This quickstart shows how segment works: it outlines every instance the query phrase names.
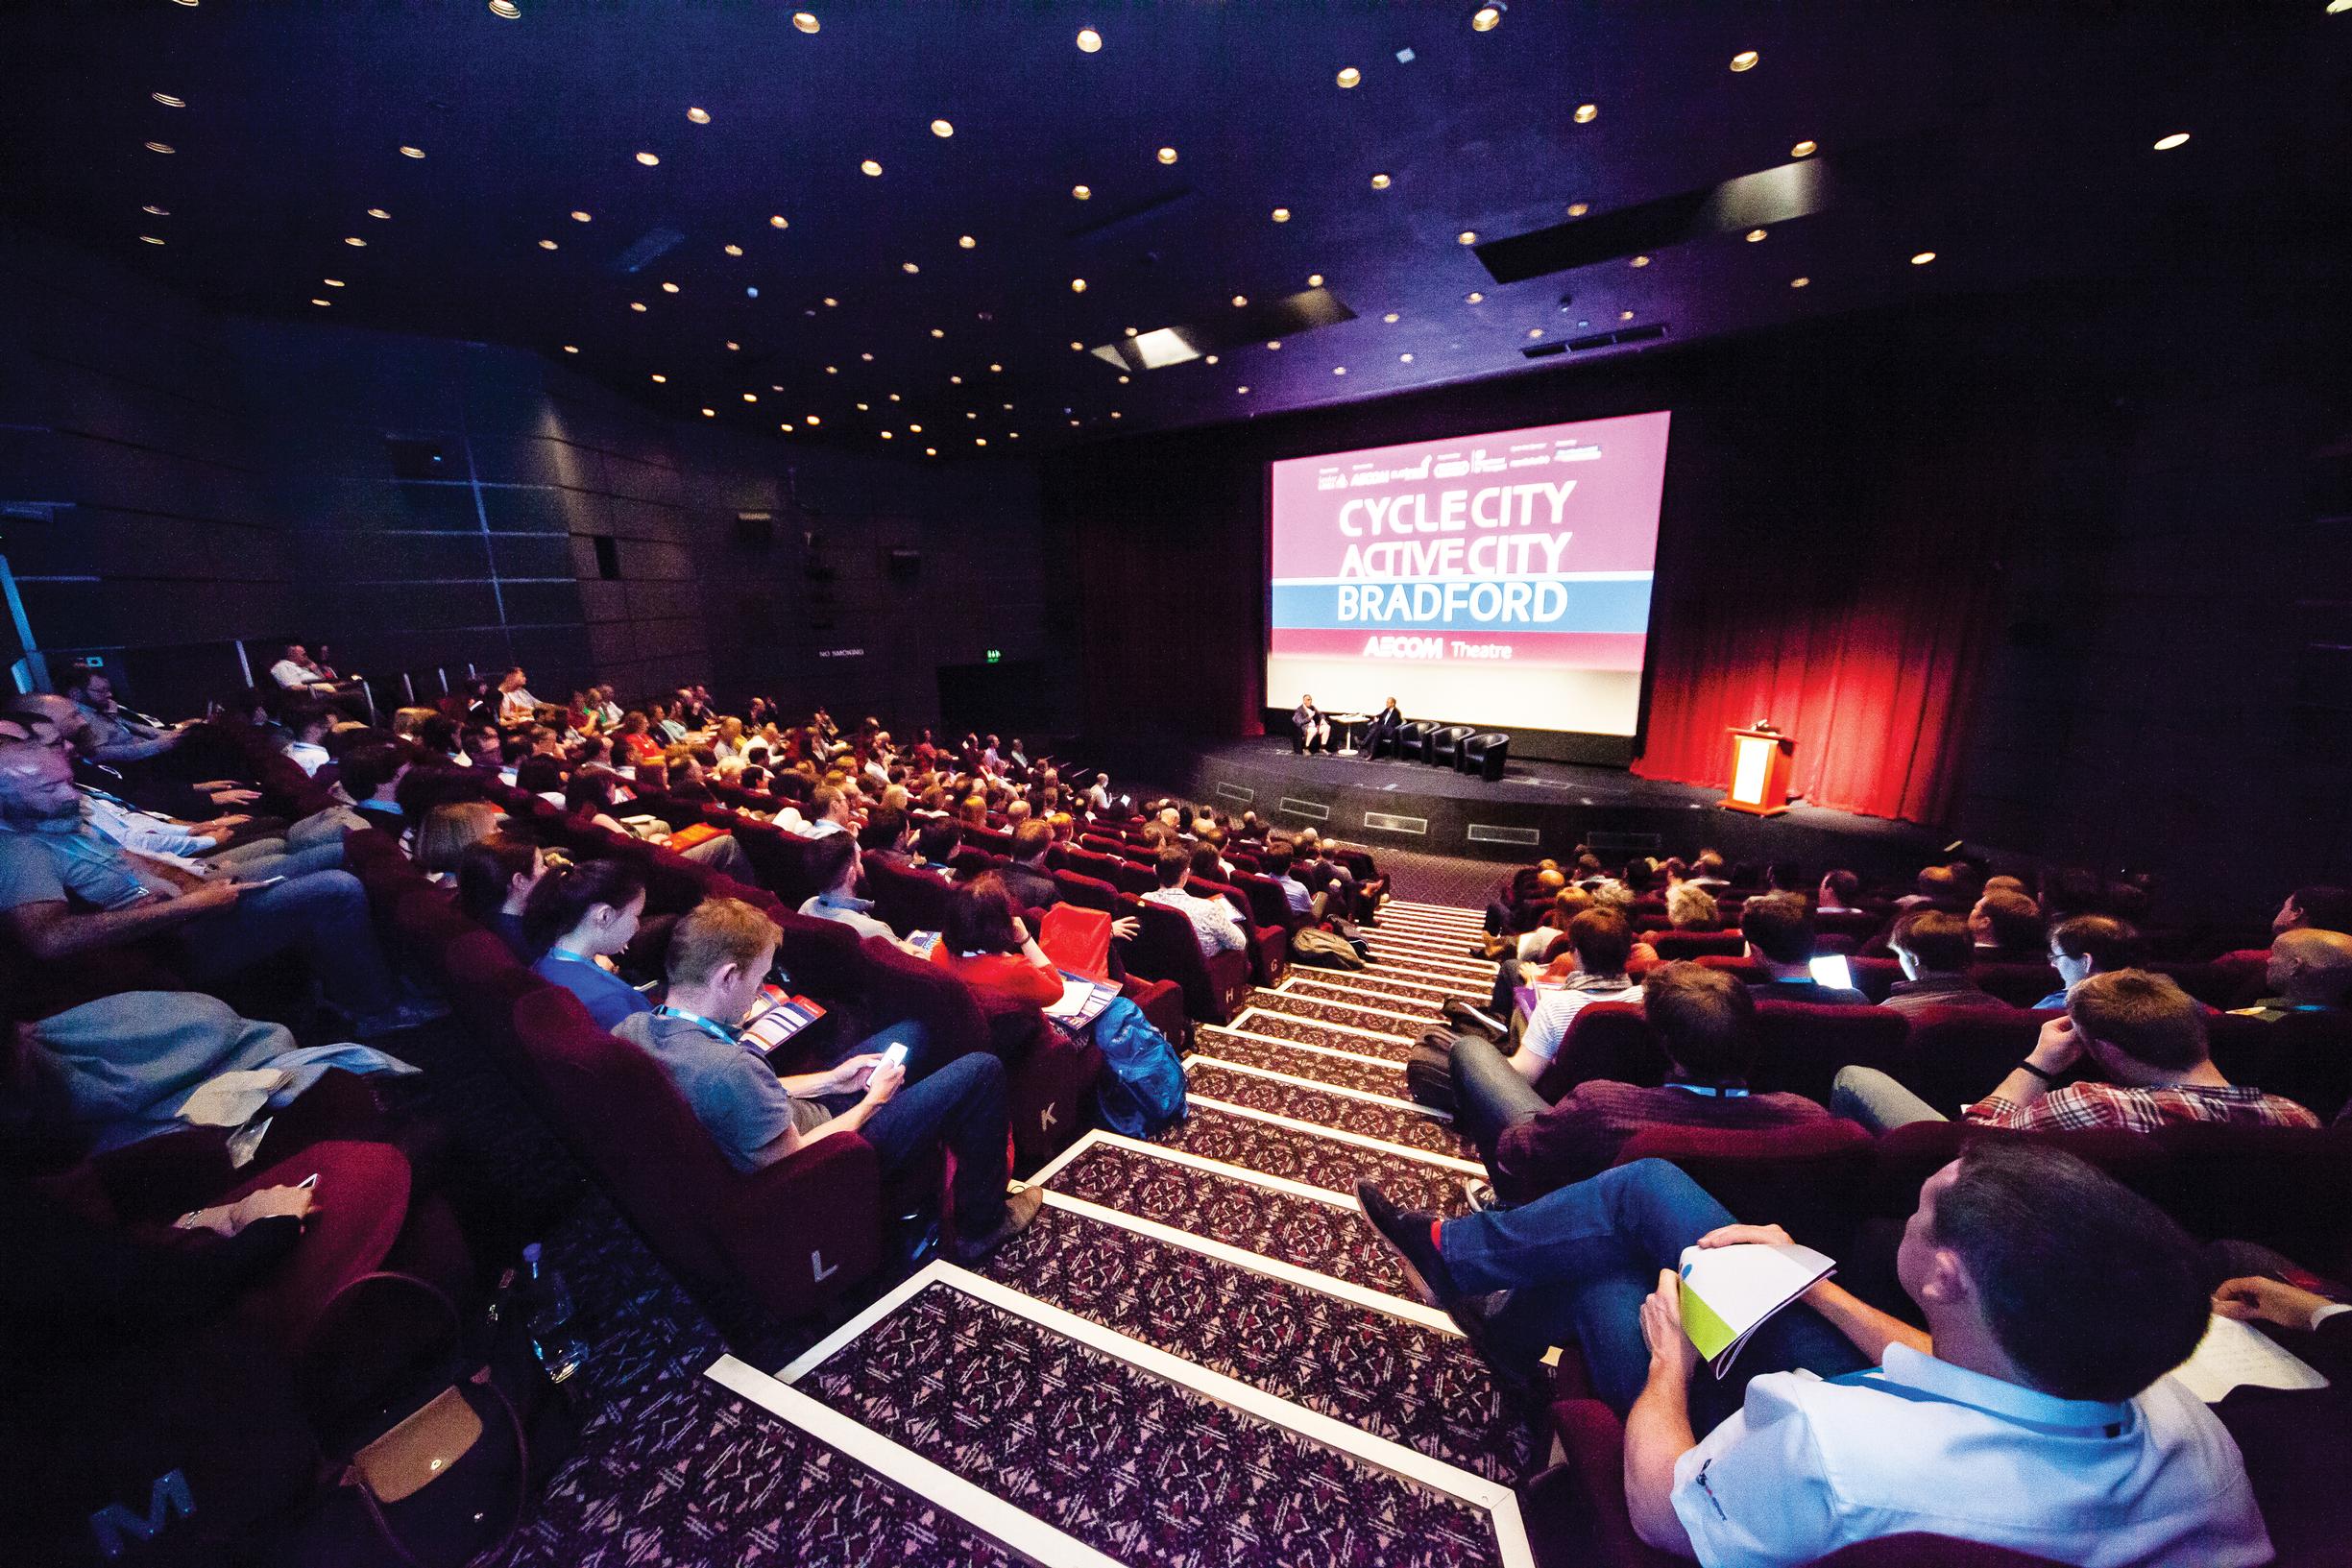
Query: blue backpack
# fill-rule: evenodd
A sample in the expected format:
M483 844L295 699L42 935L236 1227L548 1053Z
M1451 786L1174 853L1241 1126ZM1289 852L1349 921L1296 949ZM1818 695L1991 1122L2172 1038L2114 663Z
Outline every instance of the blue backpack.
M1152 1025L1131 1001L1122 998L1112 1000L1093 1025L1093 1039L1105 1057L1106 1071L1098 1080L1097 1093L1103 1123L1113 1132L1131 1137L1145 1138L1182 1118L1186 1107L1186 1086L1180 1060L1166 1037Z

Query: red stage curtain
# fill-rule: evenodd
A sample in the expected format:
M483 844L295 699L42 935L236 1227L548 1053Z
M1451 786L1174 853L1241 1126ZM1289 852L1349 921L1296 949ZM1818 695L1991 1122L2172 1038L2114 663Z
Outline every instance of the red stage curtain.
M2000 625L2001 543L2014 500L1981 452L1945 448L1876 473L1901 472L1899 488L1831 505L1783 504L1758 518L1723 519L1662 540L1649 656L1651 685L1644 749L1633 770L1647 777L1725 788L1730 781L1731 728L1768 720L1796 740L1791 787L1814 805L1931 824L1947 819L1957 790L1966 720Z

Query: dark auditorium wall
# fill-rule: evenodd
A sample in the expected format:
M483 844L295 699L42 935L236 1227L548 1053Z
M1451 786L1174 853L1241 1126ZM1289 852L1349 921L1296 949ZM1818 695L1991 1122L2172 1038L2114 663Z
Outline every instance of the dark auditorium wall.
M84 253L16 234L0 246L0 501L65 504L0 523L37 639L54 652L95 650L125 670L139 700L175 711L237 680L231 639L248 639L256 676L281 637L333 643L339 666L376 677L379 702L399 702L402 672L428 697L472 661L487 671L520 660L540 695L556 698L594 678L634 694L702 679L731 697L760 688L786 701L879 712L900 726L936 722L937 666L978 663L991 646L1011 660L1034 660L1042 645L1042 565L1033 475L1017 461L938 468L852 456L666 419L527 350L369 332L327 323L219 319ZM768 512L768 543L745 543L737 517ZM429 476L404 478L394 443ZM611 540L610 579L598 559L597 537Z
M2267 293L2240 277L2225 291L2096 288L1952 301L1419 395L1088 448L1047 465L1048 516L1090 734L1128 734L1139 712L1133 670L1163 668L1188 700L1154 712L1200 737L1248 733L1262 716L1264 463L1280 457L1659 408L1675 411L1662 520L1652 676L1672 616L1791 616L1782 594L1742 591L1759 579L1849 571L1854 551L1881 551L1880 590L1909 595L1982 591L1973 682L1952 718L1941 823L1984 844L2053 860L2156 870L2177 883L2231 878L2230 905L2248 912L2293 880L2352 879L2352 395L2328 352L2348 339L2341 306L2320 291Z

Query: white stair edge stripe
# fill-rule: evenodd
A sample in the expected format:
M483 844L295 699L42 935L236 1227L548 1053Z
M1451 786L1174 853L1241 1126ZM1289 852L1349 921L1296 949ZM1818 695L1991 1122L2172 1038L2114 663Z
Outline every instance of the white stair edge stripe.
M968 1525L1026 1559L1054 1568L1119 1568L1119 1562L897 1442L729 1355L723 1355L704 1372L705 1377L794 1426L900 1489L943 1508ZM1494 1511L1499 1544L1503 1544L1504 1527L1500 1509Z
M1404 1297L1393 1295L1157 1221L1048 1191L1045 1204L1274 1279L1403 1319L1457 1339L1462 1332L1443 1312Z
M1421 902L1392 899L1385 905L1384 908L1419 912L1431 911L1443 914L1465 916L1474 919L1480 918L1478 912L1457 905L1440 905Z
M1352 986L1388 987L1392 991L1442 991L1447 989L1434 981L1416 980L1386 973L1324 971L1299 968L1295 966L1282 984L1272 988L1278 993L1286 992L1294 981L1306 984L1320 984L1325 987L1346 990ZM1325 978L1326 975L1346 977L1342 978Z
M1322 1020L1300 1019L1295 1015L1268 1012L1266 1016L1282 1018L1366 1038L1390 1040L1408 1045L1413 1044L1417 1037L1344 1025L1332 1024ZM1231 1026L1238 1027L1253 1014L1263 1011L1253 1003L1235 1016Z
M1463 940L1472 939L1485 932L1482 921L1442 922L1407 917L1385 916L1377 922L1362 928L1370 932L1398 934L1417 934Z
M1483 1179L1488 1175L1483 1164L1390 1143L1370 1136L1238 1105L1197 1095L1188 1096L1190 1104L1307 1134L1433 1166ZM1351 1194L1345 1199L1352 1206Z
M1182 1060L1185 1066L1196 1062L1245 1074L1286 1083L1369 1103L1421 1115L1432 1121L1450 1124L1455 1119L1449 1114L1410 1100L1302 1077L1249 1064L1233 1062L1196 1051Z
M1351 1194L1342 1194L1318 1187L1160 1145L1152 1144L1098 1129L1086 1135L1031 1180L1031 1187L1048 1180L1079 1154L1101 1146L1122 1148L1146 1157L1184 1166L1353 1212L1357 1208Z
M1405 1063L1388 1058L1370 1056L1323 1046L1262 1035L1223 1025L1200 1025L1196 1030L1197 1040L1210 1028L1255 1042L1402 1072Z
M1269 994L1273 1000L1296 1000L1306 1005L1342 1007L1356 1013L1367 1013L1378 1018L1406 1023L1417 1023L1417 1016L1393 1009L1372 1006L1360 1002L1277 991ZM1252 996L1249 1003L1249 1008L1273 1012L1280 1010L1270 1006L1267 997ZM1306 1022L1325 1022L1318 1019L1305 1019ZM1302 1017L1303 1015L1291 1014L1286 1016Z

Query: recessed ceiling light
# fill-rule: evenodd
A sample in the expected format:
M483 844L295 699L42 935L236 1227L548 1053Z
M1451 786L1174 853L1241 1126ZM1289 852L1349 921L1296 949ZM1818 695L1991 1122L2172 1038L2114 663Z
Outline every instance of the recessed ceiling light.
M148 150L160 154L169 155L175 153L176 149L172 145L158 141L151 140L144 144Z
M1620 319L1629 321L1634 319L1635 312L1630 309L1620 310Z
M869 363L873 361L874 357L873 353L869 351L861 352L861 361Z
M1479 6L1470 15L1470 25L1475 32L1483 33L1491 31L1498 25L1507 7L1500 3L1490 3Z
M880 177L883 173L883 166L876 160L869 158L861 161L860 168L862 173L869 177Z
M1268 340L1266 347L1271 350L1278 350L1283 347L1281 339Z
M656 166L660 163L659 156L649 151L640 151L635 156L635 160L642 165L649 167Z
M1637 268L1643 268L1651 264L1653 258L1644 253L1631 257L1630 266Z
M1790 157L1800 158L1810 156L1817 151L1817 142L1811 139L1806 139L1793 144Z
M660 285L662 291L670 294L676 294L680 292L679 285L671 281L664 281Z
M925 452L927 456L934 457L937 456L937 448L927 446Z
M1079 341L1074 340L1070 343L1070 347L1073 351L1083 351L1084 345Z
M349 246L359 248L364 248L367 243L366 239L356 236L346 236L343 242Z
M800 11L793 13L791 20L794 27L805 34L813 35L819 31L821 24L814 14L806 11ZM812 417L810 422L815 422Z
M314 297L310 302L314 306L327 307L331 307L331 302L325 298Z
M488 8L494 14L505 19L519 19L521 13L520 8L511 0L488 0Z
M1750 243L1759 242L1767 237L1768 230L1763 228L1757 228L1748 231L1745 236L1746 241Z
M139 236L143 242L153 245L161 246L167 242L163 239L157 236L143 234Z
M788 222L782 214L774 214L768 220L770 227L781 230L788 228Z
M1071 279L1070 286L1073 292L1080 293L1084 292L1087 286L1086 280L1080 277Z
M991 373L1001 374L1003 370L1002 363L992 363L987 367Z
M944 337L944 333L943 329L935 327L931 329L930 334L934 339L940 339Z
M893 439L893 433L889 430L885 429L879 432L881 439L886 440Z
M1214 353L1205 356L1205 363L1212 366L1219 363L1220 356Z
M1789 284L1790 288L1803 288L1808 286L1810 281L1809 277L1800 276L1791 279Z
M1273 221L1278 224L1289 222L1292 216L1291 210L1286 206L1278 206L1273 208L1271 215Z
M1597 104L1586 103L1578 107L1574 112L1573 118L1577 124L1588 124L1597 117L1598 112Z
M805 422L812 426L820 424L821 422L820 417L814 414L810 414L805 417Z
M667 380L666 374L659 373L653 373L650 377L652 381L658 384L666 384Z
M1408 351L1399 354L1399 363L1413 363L1415 356L1413 353Z
M635 313L645 313L649 309L643 302L631 302L630 308Z
M1323 275L1317 273L1309 276L1307 281L1308 287L1313 288L1322 287L1324 280Z
M958 235L958 248L969 250L976 248L977 241L975 236L968 234Z
M952 385L958 385L962 384L962 377L958 374L951 374L949 380Z
M945 119L939 118L933 121L930 128L934 136L945 138L952 137L954 131L952 123Z
M1936 257L1936 253L1929 251L1924 251L1914 254L1910 259L1910 263L1915 266L1921 266L1932 262Z
M577 346L566 344L562 346L563 352L575 355L579 352Z
M715 412L714 408L707 406L703 406L700 411L703 416L707 418L715 417Z
M826 374L838 374L837 367L833 365L828 365L824 367Z
M1339 71L1336 78L1337 84L1343 89L1352 88L1360 84L1361 74L1357 68L1350 66Z
M339 288L346 286L344 280L330 277L321 279L326 287Z
M185 107L185 101L174 95L158 91L151 92L151 98L158 104L170 109L182 109Z
M1373 174L1370 178L1370 186L1375 190L1387 190L1393 182L1392 178L1387 172Z
M156 216L169 216L169 209L153 204L143 205L141 210Z
M2182 132L2166 134L2153 143L2154 150L2161 151L2172 150L2186 143L2190 139L2190 133Z
M837 307L838 302L837 298L833 297L823 297L821 303L828 307Z
M1119 419L1123 417L1120 411L1115 410L1110 412L1109 417L1114 420Z
M1540 339L1544 335L1542 327L1530 327L1526 335L1531 339Z
M756 404L758 398L755 393L745 392L741 396L743 401L747 403Z
M919 265L911 259L902 263L902 272L911 276L919 273Z
M1100 51L1103 46L1103 38L1099 32L1090 27L1080 29L1076 37L1077 47L1082 52L1091 54Z
M983 447L988 445L986 437L977 437L975 440L975 446Z
M1460 232L1457 236L1458 243L1464 246L1470 246L1477 242L1478 236L1475 231L1467 229Z
M587 224L592 221L592 214L585 210L573 209L569 215L572 221L583 224Z
M1130 381L1130 376L1123 374L1118 378L1119 384L1128 384Z
M1749 71L1758 62L1759 57L1756 50L1744 50L1732 57L1729 68L1735 73Z
M1178 157L1177 150L1171 146L1162 146L1157 150L1156 157L1158 162L1164 165L1172 165L1177 161Z
M730 243L723 246L723 253L732 257L740 257L744 253L742 248L740 244Z
M1566 213L1571 218L1583 217L1589 210L1587 203L1577 202L1567 205Z
M740 351L740 342L733 340L725 340L724 347L730 351Z
M1332 374L1336 376L1343 376L1348 373L1346 366L1334 366Z
M544 238L537 242L539 248L547 251L553 251L558 249L558 242L550 238Z
M1249 303L1246 296L1237 294L1231 297L1231 304L1235 307L1244 307Z
M1474 304L1482 302L1485 297L1482 292L1472 291L1466 296L1466 302Z
M920 423L909 422L909 433L918 434L922 433L923 427Z
M424 150L413 145L402 144L396 149L401 156L416 159L424 159L426 156Z
M1090 200L1092 193L1090 187L1084 184L1073 185L1071 193L1074 199L1080 201Z
M691 122L697 124L706 125L710 123L711 117L708 111L698 107L689 107L685 112Z
M371 207L365 210L368 216L379 220L388 221L392 215L387 210L379 207Z
M794 429L794 425L788 422L780 422L778 427L781 432L786 433L791 433Z

